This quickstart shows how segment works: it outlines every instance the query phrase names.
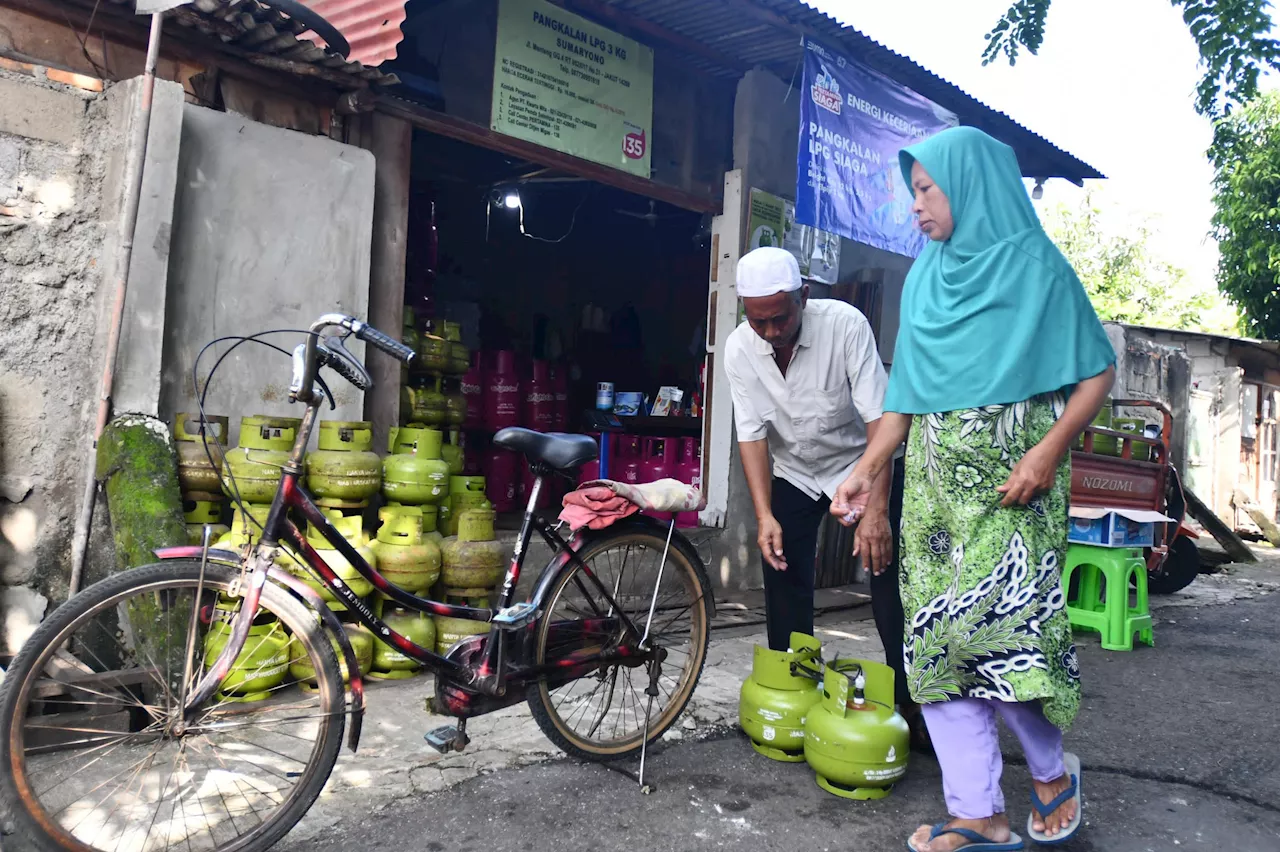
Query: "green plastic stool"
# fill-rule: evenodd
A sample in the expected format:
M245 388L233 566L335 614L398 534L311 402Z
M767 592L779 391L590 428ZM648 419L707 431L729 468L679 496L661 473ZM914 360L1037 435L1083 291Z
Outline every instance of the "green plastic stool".
M1134 634L1144 644L1154 646L1153 624L1148 605L1147 568L1139 550L1119 548L1108 548L1070 543L1062 576L1063 591L1069 591L1073 575L1079 575L1078 592L1066 602L1071 626L1099 632L1103 649L1118 651L1132 651ZM1129 601L1131 580L1135 589L1134 602Z

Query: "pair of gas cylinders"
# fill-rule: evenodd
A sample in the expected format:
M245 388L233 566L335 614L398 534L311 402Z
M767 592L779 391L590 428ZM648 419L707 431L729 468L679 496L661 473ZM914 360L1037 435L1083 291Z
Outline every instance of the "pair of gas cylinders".
M909 755L909 728L894 706L894 675L892 669L880 663L841 657L824 664L821 658L821 643L812 636L793 632L789 649L783 653L760 646L755 647L752 672L740 691L739 722L757 752L772 759L787 762L807 762L815 772L817 785L839 797L863 800L883 798L906 772Z

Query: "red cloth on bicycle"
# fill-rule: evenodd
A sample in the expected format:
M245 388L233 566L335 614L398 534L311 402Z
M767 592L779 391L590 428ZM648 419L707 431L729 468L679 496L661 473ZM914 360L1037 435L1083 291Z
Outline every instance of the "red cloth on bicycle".
M569 492L563 499L563 510L558 517L568 525L572 531L586 527L595 530L603 529L622 519L638 512L640 507L607 487L596 486Z

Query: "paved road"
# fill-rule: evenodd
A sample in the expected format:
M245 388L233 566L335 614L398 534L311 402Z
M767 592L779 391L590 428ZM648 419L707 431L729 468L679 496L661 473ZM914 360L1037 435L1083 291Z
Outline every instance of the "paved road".
M1143 852L1187 847L1244 852L1276 852L1280 847L1280 644L1275 625L1280 621L1280 594L1224 605L1167 610L1157 633L1158 647L1129 654L1107 652L1086 641L1081 650L1086 704L1068 743L1085 763L1086 828L1069 849L1103 852ZM727 731L708 741L669 744L649 765L656 792L642 797L628 778L602 767L561 761L485 775L438 794L410 796L362 819L348 817L304 844L284 842L280 852L355 850L362 852L450 852L457 850L592 850L598 852L735 848L758 850L898 850L911 828L942 817L939 772L934 762L917 758L908 777L887 800L870 803L844 802L816 788L805 765L781 765L756 756L739 734ZM1015 824L1026 820L1029 779L1012 740L1006 746L1005 790Z

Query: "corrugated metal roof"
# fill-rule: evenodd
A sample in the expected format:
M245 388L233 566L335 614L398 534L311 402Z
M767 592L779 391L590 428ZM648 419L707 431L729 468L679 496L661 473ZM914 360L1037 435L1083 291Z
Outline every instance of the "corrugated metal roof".
M344 58L326 47L322 47L302 35L308 31L304 25L254 0L194 0L189 5L181 6L168 13L168 20L243 52L253 61L261 59L315 66L328 81L356 88L371 83L389 85L399 82L395 75L384 73L365 63ZM353 15L362 4L380 7L400 6L400 19L395 24L396 43L400 37L399 23L403 20L403 0L345 0L345 4ZM372 51L376 40L369 40L362 29L352 27L359 32L354 36L344 33L353 44L352 57L356 54L354 45L358 43ZM133 7L133 0L110 0L117 5ZM387 47L388 38L382 38L381 50ZM319 1L307 3L312 6L320 5ZM282 66L276 70L289 70Z
M964 124L978 127L1015 148L1026 177L1060 177L1075 181L1104 177L1096 169L1013 120L1010 116L985 104L905 56L797 0L590 0L586 2L560 0L561 4L591 18L590 5L604 6L651 22L693 40L738 63L737 67L704 54L686 56L693 65L713 75L728 78L740 77L743 66L764 66L785 81L796 76L802 56L800 34L804 32L955 112Z
M348 59L374 68L385 61L396 57L398 45L403 39L401 25L406 18L405 0L300 0L307 6L322 16L346 38L350 47ZM321 45L325 42L313 34L306 36Z

